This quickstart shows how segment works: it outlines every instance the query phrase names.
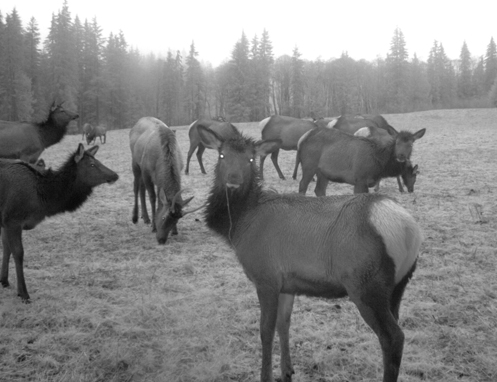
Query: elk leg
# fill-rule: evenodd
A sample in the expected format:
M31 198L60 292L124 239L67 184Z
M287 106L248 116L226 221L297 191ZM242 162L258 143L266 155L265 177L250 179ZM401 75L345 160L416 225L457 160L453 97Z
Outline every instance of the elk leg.
M416 262L409 271L404 277L396 286L392 294L390 306L391 307L391 311L396 321L398 321L399 317L399 313L401 300L405 289L412 276L413 273L416 267Z
M198 149L196 154L201 170L202 174L207 174L203 165L202 156L205 150L205 146L203 144L199 144Z
M189 165L191 157L197 146L191 145L188 152L187 157L187 161L186 165L185 174L188 175L189 173Z
M280 340L281 358L281 382L291 382L294 371L291 360L289 344L289 331L291 320L291 314L293 309L294 295L286 294L280 294L278 302L278 312L276 326Z
M308 188L308 186L312 179L315 173L314 171L309 171L302 166L302 176L301 180L299 184L299 193L303 195L305 195Z
M17 283L18 294L21 298L24 303L30 303L30 298L26 287L23 270L23 262L24 252L22 242L22 227L16 227L14 228L4 228L5 232L6 239L9 247L14 259L16 269Z
M379 181L375 184L374 191L377 192L378 192L380 188L380 184L381 180L377 180Z
M285 180L285 178L278 164L278 161L279 149L271 153L271 159L275 167L280 178L280 179Z
M262 345L262 355L261 378L261 382L275 382L272 373L272 348L278 312L278 305L279 293L274 288L257 288L257 292L261 310L260 323L260 333Z
M400 176L397 176L397 180L399 191L399 192L403 193L404 192L404 188L403 188Z
M134 174L134 182L133 186L134 196L134 205L132 215L132 221L135 225L136 224L138 220L138 195L140 191L140 176L136 174Z
M3 255L1 272L0 277L0 281L3 287L7 287L10 285L8 281L9 263L10 259L11 251L7 238L5 230L5 228L2 232L2 236Z
M152 228L152 232L156 232L156 226L155 222L156 212L156 203L157 197L156 199L156 194L153 183L149 182L146 182L146 187L148 194L150 202L151 208L151 212L152 216L151 221L148 217L148 213L147 218L151 223Z
M317 178L316 182L315 191L316 196L325 196L326 194L326 189L329 181L328 180L319 170L317 173Z
M172 229L172 235L178 235L177 225L175 223Z
M397 382L402 356L404 340L404 335L390 309L390 303L387 299L388 294L383 286L379 282L366 285L361 285L362 292L360 298L350 295L351 300L357 305L361 315L367 324L371 327L378 337L382 349L384 370L383 378L383 382Z
M295 180L297 179L298 165L299 167L300 161L300 156L298 150L297 151L296 157L294 170L292 178Z

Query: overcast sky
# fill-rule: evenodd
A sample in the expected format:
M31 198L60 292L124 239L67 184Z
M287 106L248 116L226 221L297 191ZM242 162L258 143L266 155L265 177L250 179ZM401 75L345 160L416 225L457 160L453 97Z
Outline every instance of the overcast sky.
M240 38L243 30L250 42L255 35L260 36L265 28L268 32L272 43L275 57L285 54L291 55L296 45L304 58L311 60L337 58L345 51L354 59L373 60L377 57L386 57L395 28L399 27L403 32L410 59L415 52L419 58L426 60L435 40L441 42L449 58L454 59L459 57L462 45L465 40L473 57L484 55L491 38L497 38L497 27L494 1L474 0L470 2L439 1L363 0L338 1L328 0L287 1L257 0L238 1L234 0L146 0L132 1L84 0L68 0L68 5L73 21L77 14L82 22L96 18L98 24L103 30L103 36L122 31L129 45L139 49L142 54L153 52L159 55L165 55L169 49L187 51L193 40L201 61L209 62L216 66L228 59L235 44ZM15 6L25 28L32 16L36 19L44 40L53 15L60 11L64 0L0 0L0 10L4 18Z

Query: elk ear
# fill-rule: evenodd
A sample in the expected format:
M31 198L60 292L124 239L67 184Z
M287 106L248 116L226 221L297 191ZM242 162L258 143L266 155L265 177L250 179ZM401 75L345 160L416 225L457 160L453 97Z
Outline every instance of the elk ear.
M419 139L423 137L426 131L426 129L422 129L413 134L413 136L414 140L415 140Z
M95 156L95 155L99 148L100 147L96 145L94 146L87 150L87 151L91 156Z
M84 147L81 143L78 146L74 159L77 164L83 157L85 152Z
M418 169L418 165L415 165L413 168L412 172L416 174L419 174L420 173Z
M283 140L277 139L273 139L275 140L270 140L260 141L255 144L256 154L258 156L265 156L277 150L281 147L282 141Z
M183 200L182 207L183 207L187 205L194 197L193 196L189 198L184 201Z
M200 125L197 127L201 140L201 142L208 148L214 149L217 150L222 146L223 140L220 136L210 129L204 126Z

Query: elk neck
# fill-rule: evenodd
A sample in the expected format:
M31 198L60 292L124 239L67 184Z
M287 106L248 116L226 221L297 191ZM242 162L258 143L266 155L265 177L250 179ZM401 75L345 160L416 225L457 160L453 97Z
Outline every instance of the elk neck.
M260 179L256 169L252 168L250 175L250 179L237 189L227 189L225 185L220 183L217 176L207 200L207 206L205 210L205 217L207 226L225 239L230 243L236 231L238 224L243 218L245 214L256 206L263 193Z
M39 177L37 190L39 199L46 207L46 215L49 216L64 212L72 212L79 208L88 198L92 192L91 187L78 180L76 164L72 155L59 170L53 171L50 168L45 175Z

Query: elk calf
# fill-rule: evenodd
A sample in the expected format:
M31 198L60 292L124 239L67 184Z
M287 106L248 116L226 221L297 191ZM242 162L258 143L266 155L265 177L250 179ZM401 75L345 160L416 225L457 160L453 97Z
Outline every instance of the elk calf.
M403 351L404 335L398 324L400 303L405 288L414 271L422 238L420 228L412 216L399 204L385 196L372 194L311 198L294 194L278 194L263 191L254 158L271 152L282 143L278 140L257 142L241 136L225 140L208 128L198 127L203 143L208 147L217 149L219 154L214 183L209 195L205 216L207 226L222 237L232 246L247 276L255 285L261 309L260 333L262 344L261 382L273 382L272 367L272 345L276 328L279 334L281 353L281 379L285 382L291 381L294 371L290 357L289 330L294 297L299 294L329 298L349 297L355 304L366 322L378 336L383 354L384 374L383 381L388 382L397 381Z
M16 268L18 294L24 302L29 302L30 298L26 287L23 270L24 249L22 243L22 230L29 230L34 228L46 218L64 212L73 212L83 204L91 194L94 187L104 183L113 183L118 179L118 175L98 161L94 156L98 149L97 145L86 151L83 145L79 144L78 148L56 172L50 169L41 171L26 163L19 161L0 161L0 223L3 251L3 258L0 279L1 284L5 287L9 286L8 276L10 255L13 255Z

